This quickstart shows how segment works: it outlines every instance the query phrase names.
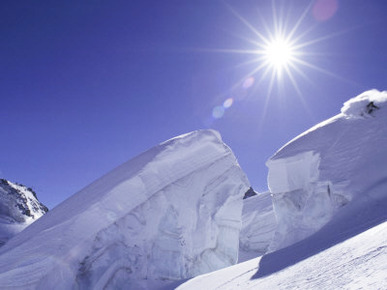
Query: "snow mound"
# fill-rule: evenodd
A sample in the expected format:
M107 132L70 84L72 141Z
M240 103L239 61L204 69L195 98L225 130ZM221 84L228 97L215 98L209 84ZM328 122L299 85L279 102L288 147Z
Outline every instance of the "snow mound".
M273 197L274 209L278 224L271 250L279 249L292 244L311 235L331 220L336 213L365 197L371 200L382 198L386 195L387 177L387 114L386 109L387 93L374 90L363 93L345 103L341 114L319 124L294 139L279 150L267 163L269 169L268 180L268 185Z
M351 99L344 103L343 108L342 106L341 111L345 116L357 118L366 116L367 114L371 114L374 110L382 107L387 101L387 91L381 92L377 90L370 90L361 94L356 97Z
M6 244L0 256L0 288L43 289L59 289L140 289L149 287L150 281L158 280L159 287L164 281L184 279L234 264L237 260L243 194L251 187L230 149L221 140L219 134L211 130L202 130L183 135L164 142L117 168L68 199Z
M11 182L4 179L0 179L0 246L7 242L12 237L21 231L26 227L45 214L49 209L39 202L34 191L33 190L22 185Z

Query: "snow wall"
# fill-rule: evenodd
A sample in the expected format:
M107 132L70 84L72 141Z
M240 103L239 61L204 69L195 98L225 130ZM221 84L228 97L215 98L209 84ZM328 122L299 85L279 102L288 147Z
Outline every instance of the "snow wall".
M240 246L238 263L263 255L267 251L272 240L277 226L276 218L273 209L272 198L270 192L263 192L244 200L242 216L242 228L240 234Z
M0 261L0 288L39 289L145 289L149 280L176 280L192 277L237 263L243 196L250 186L248 181L231 151L222 141L218 133L211 130L203 130L176 137L157 146L124 164L93 183L61 204L6 244L1 250Z
M340 114L319 124L292 140L278 151L267 163L269 169L268 178L268 185L273 197L274 209L278 224L270 249L275 250L292 244L314 233L331 220L335 213L351 203L373 200L380 198L384 195L387 184L387 92L380 92L376 90L370 90L346 102L343 107Z

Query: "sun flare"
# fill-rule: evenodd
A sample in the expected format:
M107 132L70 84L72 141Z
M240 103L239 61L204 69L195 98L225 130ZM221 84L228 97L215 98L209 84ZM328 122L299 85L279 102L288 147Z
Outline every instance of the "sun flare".
M300 97L302 97L301 91L298 85L298 76L303 78L309 82L308 76L303 69L313 69L331 76L333 74L311 63L311 57L314 53L308 47L335 35L319 37L307 38L312 29L303 27L303 21L310 11L313 3L311 3L298 15L294 15L293 19L285 10L285 7L276 8L273 0L272 5L272 21L261 16L262 25L255 26L248 21L232 8L231 6L227 5L228 9L254 34L248 38L243 38L255 47L248 49L221 49L216 51L222 52L237 53L248 55L253 55L252 59L245 62L246 65L256 64L256 66L239 81L236 85L243 84L245 80L253 77L255 80L255 85L258 86L265 80L269 80L268 93L269 96L276 84L281 85L290 82ZM294 19L294 22L290 20Z
M289 41L282 37L277 37L271 41L264 47L263 51L263 55L268 65L272 67L276 71L277 75L281 75L282 71L287 68L291 65L296 53L295 49Z
M269 101L274 95L281 97L294 93L289 89L293 88L305 109L309 111L299 83L303 81L311 82L309 71L313 70L338 79L346 80L315 64L313 62L324 54L316 50L316 44L341 34L346 31L338 32L317 37L311 33L315 26L306 26L304 22L313 7L313 1L296 13L282 2L280 6L276 7L276 0L272 0L272 17L266 17L258 10L259 23L251 23L231 6L226 4L231 13L251 32L249 36L242 35L238 37L248 43L247 48L221 49L210 49L211 52L240 54L248 57L235 67L248 67L244 75L233 83L229 90L237 96L233 98L244 100L248 94L247 89L252 92L259 90L265 94L265 99L262 116L263 121L267 112ZM213 118L220 118L228 107L224 105L214 108Z

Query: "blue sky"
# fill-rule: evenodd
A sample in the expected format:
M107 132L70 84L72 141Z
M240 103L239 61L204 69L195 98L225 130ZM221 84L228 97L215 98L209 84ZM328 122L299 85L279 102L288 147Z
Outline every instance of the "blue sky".
M274 1L277 18L290 31L305 12L305 16L295 32L295 36L301 36L299 43L311 43L302 49L301 59L310 65L297 65L299 72L291 70L297 89L286 74L270 88L270 72L264 77L264 70L250 74L260 63L255 54L241 52L255 50L260 40L256 32L266 36L274 33L272 1L70 1L1 1L0 8L0 119L3 133L0 145L0 177L25 184L35 189L41 201L51 208L118 165L166 139L197 129L212 128L220 131L225 142L231 147L256 191L266 190L266 160L285 143L318 122L339 113L342 103L365 90L373 88L384 90L387 71L387 17L387 4L382 1L344 1L326 0L321 7L319 1Z

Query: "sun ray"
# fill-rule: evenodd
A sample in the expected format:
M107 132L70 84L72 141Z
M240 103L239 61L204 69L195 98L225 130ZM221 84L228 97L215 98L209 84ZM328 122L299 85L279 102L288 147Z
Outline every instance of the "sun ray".
M304 98L302 93L291 71L289 69L287 72L292 84L296 91L302 105L303 105L304 109L308 114L311 119L314 119L314 114L313 114Z
M257 31L253 25L252 25L244 18L230 6L231 5L226 4L226 7L244 24L255 34L265 43L268 43L269 41L266 37Z
M287 38L290 42L291 40L294 36L295 33L300 26L304 20L307 14L310 10L312 6L313 2L310 2L310 3L306 8L302 14L298 19L297 21L289 33L287 37Z
M264 18L262 18L262 24L267 35L264 35L248 21L243 17L234 9L230 5L226 4L229 10L247 27L259 38L255 40L248 41L256 46L256 49L250 50L232 50L226 49L221 52L227 52L256 55L257 59L257 63L262 62L256 71L260 71L265 66L272 71L269 84L268 93L270 94L273 88L275 79L279 84L283 79L285 74L289 79L298 94L300 90L297 81L291 73L292 70L303 76L303 78L308 79L298 66L301 65L316 70L334 77L339 77L334 74L307 61L301 58L304 56L316 55L316 53L306 52L302 49L317 43L344 33L340 32L301 42L301 40L312 31L315 27L310 27L301 33L297 33L302 25L303 22L313 6L312 2L304 9L293 26L288 30L289 22L284 19L283 7L277 8L275 1L272 1L272 33ZM246 63L252 63L255 61L250 61Z
M311 81L309 77L296 65L295 66L292 62L290 65L290 66L292 69L293 70L298 73L301 77L304 77L302 78L310 83L311 83Z
M313 51L312 46L345 33L347 31L341 31L317 37L311 33L319 26L317 22L311 25L303 25L315 2L309 2L305 7L300 9L298 17L290 9L286 10L284 5L276 5L276 0L272 0L271 10L256 10L261 22L260 26L255 26L228 4L223 2L231 13L253 34L253 38L244 37L240 35L235 36L249 43L250 47L245 49L218 49L206 50L212 52L239 54L253 57L240 63L233 67L254 66L244 76L233 83L228 91L234 94L242 89L243 100L246 96L248 90L253 83L255 90L264 88L264 99L260 124L263 124L267 114L270 101L275 94L283 95L285 91L291 94L288 89L295 92L308 115L312 115L302 91L301 80L313 85L309 72L314 70L339 80L351 83L351 81L339 76L313 63L320 56L327 56L326 52ZM262 17L262 13L270 13L272 18ZM252 83L246 86L246 81L253 79ZM254 95L250 91L249 96Z
M273 70L271 75L269 87L267 96L266 96L262 112L261 120L260 121L259 130L263 130L262 129L267 112L270 98L271 98L272 83L273 83L275 76Z

